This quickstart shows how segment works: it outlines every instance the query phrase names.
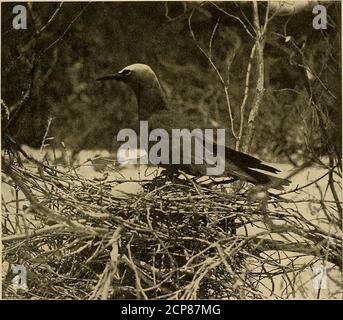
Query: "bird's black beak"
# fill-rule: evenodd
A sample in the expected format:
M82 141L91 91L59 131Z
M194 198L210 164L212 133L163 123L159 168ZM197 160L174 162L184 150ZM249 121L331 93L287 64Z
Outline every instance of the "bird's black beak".
M99 77L95 79L96 81L111 80L120 80L124 77L122 76L124 75L117 73L113 74L109 74Z

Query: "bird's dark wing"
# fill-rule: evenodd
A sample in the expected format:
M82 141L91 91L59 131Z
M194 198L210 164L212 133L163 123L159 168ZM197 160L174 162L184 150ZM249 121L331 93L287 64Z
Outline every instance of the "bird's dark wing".
M257 169L273 173L277 173L281 171L273 167L263 164L262 161L254 157L249 155L242 152L237 151L228 147L225 147L225 154L226 158L231 160L234 163L241 166L250 168Z
M283 190L283 187L289 185L290 181L289 180L277 177L264 173L254 170L248 168L244 170L259 183L256 184L260 184L270 188L278 189L279 190Z
M281 186L289 184L289 181L284 179L275 177L266 173L268 173L278 173L278 169L262 163L262 161L252 156L235 150L225 146L225 170L222 176L231 176L236 177L244 181L248 181L257 184ZM172 128L188 128L191 132L193 128L197 128L197 121L192 121L183 115L180 117L179 113L165 112L164 112L154 114L149 120L149 125L151 129L156 128L165 128L170 135ZM195 164L195 152L191 151L192 164L182 165L173 165L173 164L165 166L172 170L180 169L189 174L197 176L206 175L206 170L211 164L205 163L201 165ZM217 152L218 146L215 142L206 140L204 135L194 137L203 143L205 149L205 143L213 143L213 148L214 152ZM171 145L171 152L175 152L175 151ZM257 171L257 170L267 171L265 173ZM182 148L182 141L181 143L181 150ZM194 147L192 143L192 148Z
M290 181L289 180L276 177L263 172L255 171L258 170L266 171L272 173L276 173L280 172L280 170L262 163L262 161L254 157L244 153L235 150L225 146L225 174L230 175L236 176L240 179L248 181L253 183L258 184L268 185L276 189L282 189L282 186L289 185ZM218 145L213 142L214 150L218 150Z

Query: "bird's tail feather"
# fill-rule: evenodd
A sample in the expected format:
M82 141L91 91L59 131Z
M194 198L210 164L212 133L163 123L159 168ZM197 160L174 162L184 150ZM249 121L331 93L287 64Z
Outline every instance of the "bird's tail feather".
M226 147L225 150L225 155L227 159L229 159L236 164L240 166L244 166L274 173L276 173L280 172L280 170L262 163L262 161L254 157L242 152Z
M250 182L256 183L256 182L270 188L279 189L277 190L282 190L284 186L290 185L290 181L287 179L280 178L256 171L248 168L248 169L244 170L256 181L252 181Z

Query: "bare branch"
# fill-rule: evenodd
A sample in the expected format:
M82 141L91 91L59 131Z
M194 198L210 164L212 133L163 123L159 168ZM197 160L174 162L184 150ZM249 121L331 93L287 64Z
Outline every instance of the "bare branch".
M258 114L264 95L265 88L264 87L264 54L265 38L267 30L267 25L268 19L266 19L266 23L262 31L260 24L258 9L258 5L255 0L253 3L254 20L254 24L256 31L256 35L255 42L257 53L256 57L257 69L257 74L256 91L253 102L251 110L249 115L246 139L243 147L243 151L248 153L250 150L255 132L255 120Z
M92 2L87 2L87 3L74 18L64 31L59 38L58 38L52 43L42 51L42 54L46 53L49 50L61 41L69 31L73 25L80 17L89 5Z
M242 24L243 27L249 36L254 39L255 38L254 36L249 30L246 24L238 17L229 13L217 5L217 3L213 2L209 2L215 7L219 10L219 11L232 18L238 21ZM253 31L256 33L256 30Z
M235 139L237 140L237 135L235 132L234 126L234 122L230 100L229 93L229 88L220 72L215 64L212 59L210 54L207 53L198 43L192 28L191 22L195 9L193 9L188 19L188 24L191 35L193 40L197 47L204 55L207 59L217 75L221 84L222 84L224 91L227 105L229 113L231 127L231 131ZM212 32L212 34L209 47L211 47L210 48L212 52L212 41L216 30L218 26L216 25L220 22L218 20Z
M244 123L245 112L247 100L248 100L249 88L250 77L252 64L255 54L256 48L256 44L254 44L251 50L251 51L247 68L246 75L245 85L244 96L243 100L240 106L240 126L239 131L238 138L236 142L236 149L239 150L241 149L241 143L243 135Z

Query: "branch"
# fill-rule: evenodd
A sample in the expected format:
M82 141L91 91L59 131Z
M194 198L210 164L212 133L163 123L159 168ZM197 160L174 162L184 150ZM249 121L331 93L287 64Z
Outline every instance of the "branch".
M191 20L195 11L194 7L188 19L188 23L190 32L193 40L198 49L203 53L216 73L222 86L223 86L229 113L231 127L231 131L233 135L236 140L238 139L236 132L235 134L234 126L234 122L230 100L229 93L229 88L220 72L214 63L211 56L212 54L212 42L214 37L215 31L216 31L218 26L219 20L217 22L212 32L210 41L209 50L209 54L199 45L197 41L191 25Z
M59 38L58 38L45 49L42 52L43 55L45 53L57 44L63 39L70 29L75 22L77 21L88 6L90 3L89 1L80 11L71 22L64 31Z
M16 234L8 236L2 237L2 243L4 243L21 240L30 239L37 236L45 234L50 234L54 231L65 228L65 224L56 224L36 230L31 231L31 232L20 234Z
M258 114L264 95L265 88L264 87L264 54L265 38L267 29L267 25L268 19L266 19L263 29L261 28L259 20L258 5L256 1L253 2L254 21L254 25L256 29L257 35L256 33L255 43L257 51L257 74L256 91L251 109L248 120L248 130L246 140L243 149L244 152L249 153L251 148L252 142L255 132L255 120Z
M249 30L246 24L238 17L229 13L220 7L214 2L210 2L213 6L217 8L219 11L232 18L238 21L243 27L250 37L254 39L255 38L254 36ZM253 31L256 33L256 30Z
M36 198L25 184L19 175L16 173L14 171L4 158L2 158L2 168L3 172L7 175L13 180L23 193L30 203L33 209L44 217L46 217L58 223L64 224L65 226L70 228L74 232L96 235L102 235L108 231L103 228L96 228L85 226L62 215L48 208L42 204L38 202Z
M261 253L265 251L273 250L280 251L287 251L307 255L313 255L317 257L322 258L328 254L328 260L330 262L341 268L342 268L342 258L340 254L330 253L329 254L327 248L323 245L318 244L318 246L310 246L305 243L287 243L280 241L269 239L254 238L250 241L256 245L255 249L256 249L257 253Z
M332 169L328 171L329 175L329 184L331 192L335 201L340 218L342 219L343 215L342 214L342 207L340 203L340 199L336 191L335 184L334 185L333 169L335 168L332 154L330 154L329 157L330 166Z
M254 58L256 49L256 42L252 47L251 51L247 68L246 76L245 85L244 97L240 107L240 126L239 131L238 138L236 142L236 150L240 151L241 147L241 142L243 134L244 122L244 117L246 105L248 97L249 89L250 76L251 72L252 62Z
M62 7L63 3L64 2L61 2L56 9L47 22L37 33L37 37L38 36L43 32L44 32L46 28L50 25L60 11Z

